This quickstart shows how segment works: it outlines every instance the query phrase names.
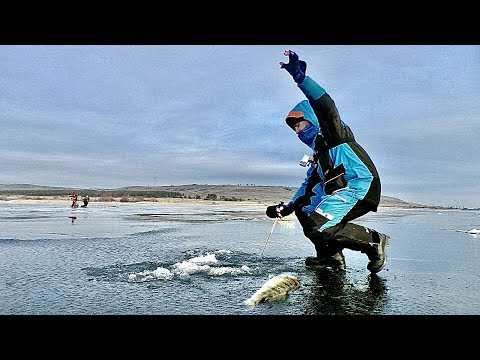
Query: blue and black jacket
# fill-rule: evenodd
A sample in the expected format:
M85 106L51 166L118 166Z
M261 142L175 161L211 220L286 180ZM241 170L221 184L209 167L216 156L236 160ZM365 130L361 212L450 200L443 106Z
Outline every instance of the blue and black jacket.
M310 213L316 210L317 206L329 195L341 191L345 191L358 200L363 200L371 207L371 211L376 211L380 201L381 183L376 167L367 152L357 143L351 130L341 119L338 111L333 100L327 92L310 77L306 76L303 82L297 85L308 99L297 104L287 116L286 121L291 128L299 119L306 120L311 124L298 133L299 139L314 151L314 163L309 166L305 180L290 200L290 205L302 196L310 196L310 205L303 208L305 212Z

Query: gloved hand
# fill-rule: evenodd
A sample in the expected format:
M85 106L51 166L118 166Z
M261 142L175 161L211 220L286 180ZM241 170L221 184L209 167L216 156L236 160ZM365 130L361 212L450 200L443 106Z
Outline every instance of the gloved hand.
M284 217L289 215L294 211L294 207L293 204L287 204L285 205L282 201L280 204L276 205L268 206L266 211L266 215L271 218Z
M284 55L289 57L289 63L286 64L282 62L280 62L281 67L287 70L293 78L296 83L301 83L305 79L306 73L306 69L307 65L305 61L299 60L298 55L294 52L290 50L285 50Z

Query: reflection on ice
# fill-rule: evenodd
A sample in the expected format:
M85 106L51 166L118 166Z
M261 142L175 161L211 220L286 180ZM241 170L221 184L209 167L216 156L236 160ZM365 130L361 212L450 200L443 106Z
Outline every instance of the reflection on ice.
M291 230L294 230L296 224L295 219L297 219L291 216L290 217L284 218L279 219L277 223L281 226Z
M468 230L451 230L454 231L469 234L473 236L475 238L480 237L480 229L472 228L474 229Z
M36 204L19 204L14 206L0 203L0 240L5 239L30 240L63 239L67 233L72 239L87 238L117 238L123 236L162 230L183 224L204 224L216 222L235 221L248 221L252 222L264 217L263 207L229 207L207 206L195 207L191 206L139 204L133 205L125 204L117 205L93 204L87 208L72 208L68 205Z

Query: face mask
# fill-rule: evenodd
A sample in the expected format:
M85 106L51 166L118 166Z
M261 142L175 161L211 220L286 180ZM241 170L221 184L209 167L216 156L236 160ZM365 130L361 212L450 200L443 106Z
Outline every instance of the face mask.
M318 130L313 124L309 123L303 130L298 133L298 138L305 144L309 147L313 149L316 136L318 132Z

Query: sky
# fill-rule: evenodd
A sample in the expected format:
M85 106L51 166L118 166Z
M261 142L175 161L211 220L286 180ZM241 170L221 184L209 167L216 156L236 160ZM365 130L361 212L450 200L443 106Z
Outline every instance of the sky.
M282 54L287 48L295 51L307 64L307 75L324 87L334 100L343 121L349 125L358 141L367 151L375 163L382 181L382 195L429 205L464 207L480 207L480 45L309 45L281 44L277 45L0 45L0 184L31 184L83 189L195 184L272 185L298 187L304 180L306 168L299 166L300 158L311 152L285 123L287 113L305 97L286 70L280 68L279 62L289 60Z

